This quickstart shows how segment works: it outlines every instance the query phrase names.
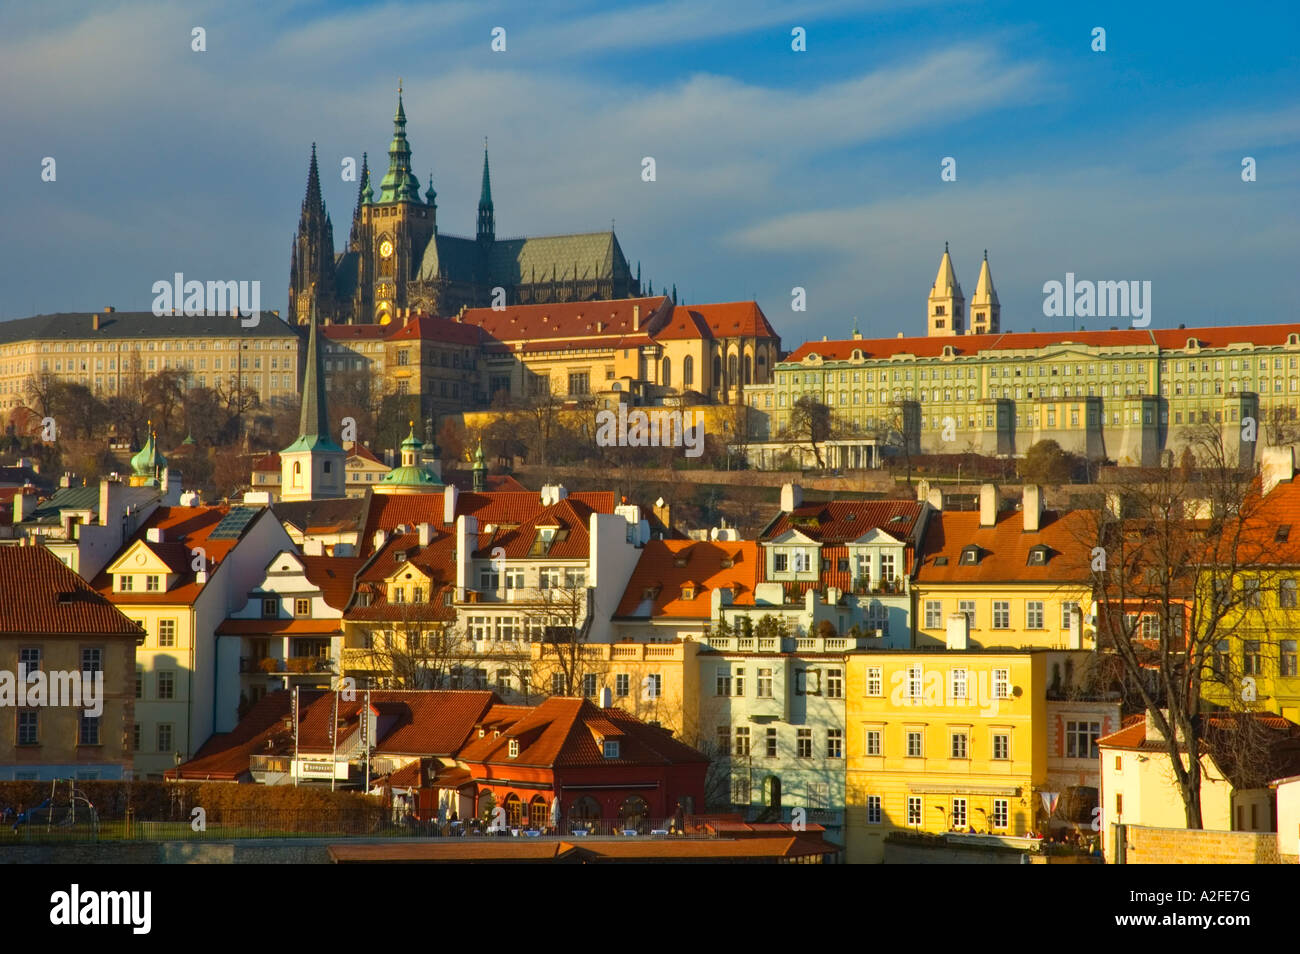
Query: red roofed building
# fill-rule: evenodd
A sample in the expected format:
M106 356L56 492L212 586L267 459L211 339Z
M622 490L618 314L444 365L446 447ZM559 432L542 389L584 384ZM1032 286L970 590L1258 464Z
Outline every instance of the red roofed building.
M1125 322L1122 327L1034 332L991 331L981 334L866 339L857 334L846 340L805 342L776 367L773 386L749 391L750 405L769 412L769 436L780 436L796 400L809 393L830 407L839 420L891 445L906 439L927 454L970 449L984 454L1023 455L1032 444L1049 437L1071 452L1128 465L1152 466L1190 442L1194 426L1219 423L1230 448L1248 462L1256 444L1282 444L1294 430L1300 390L1300 324L1252 325L1183 329L1136 328ZM1261 433L1258 442L1241 441L1242 421L1253 417Z
M292 547L292 541L277 518L265 508L217 506L171 507L158 507L93 581L93 587L145 630L147 638L136 654L138 689L136 705L137 740L135 762L137 777L156 777L192 754L220 724L232 724L238 695L220 698L221 668L238 664L238 656L219 652L217 630L232 612L243 607L251 589L262 579L272 555Z
M122 779L131 777L136 647L145 636L139 627L44 547L37 546L0 546L0 780L41 780L76 778ZM52 693L57 673L81 675L81 707L46 696L43 705L25 704L19 699L18 675L44 673ZM102 673L102 689L97 690L84 681L90 673ZM28 700L33 681L28 677L21 696ZM88 688L98 703L85 694Z
M630 829L642 834L670 827L669 819L680 812L682 818L703 807L708 757L673 738L667 730L649 726L617 708L600 708L585 699L553 697L534 707L500 706L490 709L479 732L457 755L457 764L467 769L477 789L476 815L484 814L489 805L501 810L500 818L507 827L552 828L558 798L559 828L566 834L576 829L604 833Z

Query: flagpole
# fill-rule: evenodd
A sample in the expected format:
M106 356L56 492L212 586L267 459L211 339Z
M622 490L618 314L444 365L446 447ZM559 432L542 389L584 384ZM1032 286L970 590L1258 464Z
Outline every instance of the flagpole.
M295 684L293 696L294 765L293 772L294 786L297 787L300 773L299 754L299 686Z
M331 792L335 791L335 783L337 771L337 724L339 693L337 685L333 700L333 712L330 730L332 745L331 782Z
M365 762L365 793L369 794L370 772L370 745L368 720L369 718L371 702L370 697L370 691L367 687L365 707L361 717L365 720L365 729L363 737L363 742Z

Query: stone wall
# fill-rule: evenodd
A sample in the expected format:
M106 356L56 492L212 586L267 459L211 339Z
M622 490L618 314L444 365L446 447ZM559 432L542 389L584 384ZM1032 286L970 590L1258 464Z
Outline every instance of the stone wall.
M1125 864L1280 864L1281 860L1278 851L1276 832L1238 832L1174 829L1127 825L1124 826L1126 854Z

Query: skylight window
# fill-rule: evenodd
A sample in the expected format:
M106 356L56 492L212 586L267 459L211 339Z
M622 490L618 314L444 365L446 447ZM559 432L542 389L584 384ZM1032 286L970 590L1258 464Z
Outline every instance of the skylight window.
M975 565L979 563L980 555L980 547L972 545L963 548L960 559L960 563L964 565Z
M1291 528L1291 524L1282 524L1277 527L1275 535L1275 540L1278 542L1287 542Z

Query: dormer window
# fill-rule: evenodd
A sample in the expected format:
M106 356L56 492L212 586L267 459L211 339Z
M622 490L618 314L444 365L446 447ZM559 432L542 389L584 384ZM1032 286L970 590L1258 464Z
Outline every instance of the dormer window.
M979 546L971 545L963 548L959 562L963 565L976 565L980 562L981 552Z
M724 558L720 561L720 568L726 569L734 567L735 562L733 558L728 557Z
M603 742L603 754L605 759L618 759L620 756L620 742L616 740L607 740Z
M264 598L262 601L262 614L263 618L276 618L278 614L278 600L274 598Z
M682 587L681 591L683 600L688 601L694 600L696 595L696 587L692 584L687 584Z
M515 739L510 739L508 746L508 756L511 758L517 758L519 754L519 742Z
M118 584L118 592L132 592L134 577L128 574L121 574L117 576Z
M1044 545L1036 545L1029 550L1027 561L1027 565L1034 566L1043 566L1048 562L1049 556L1048 548Z

